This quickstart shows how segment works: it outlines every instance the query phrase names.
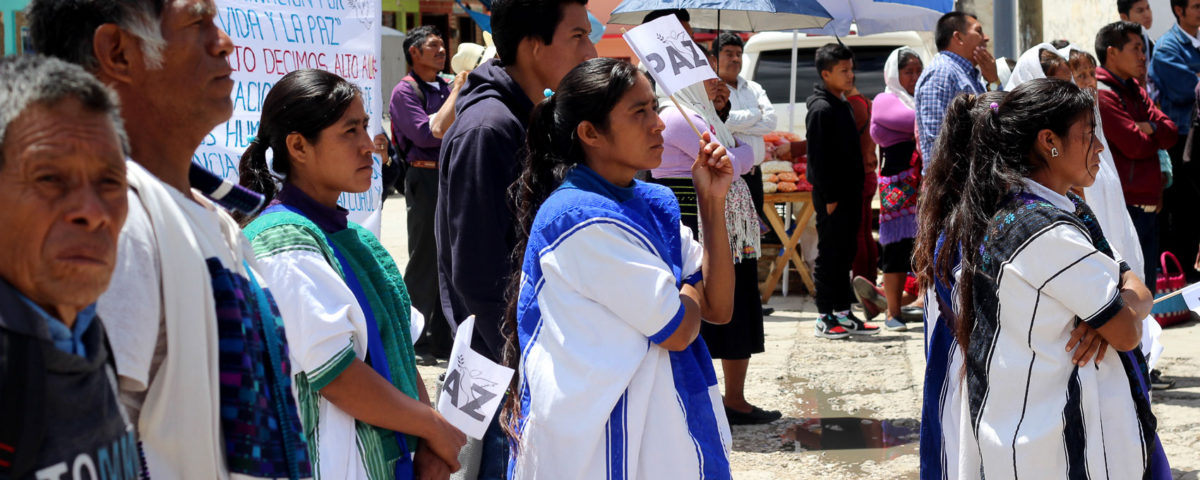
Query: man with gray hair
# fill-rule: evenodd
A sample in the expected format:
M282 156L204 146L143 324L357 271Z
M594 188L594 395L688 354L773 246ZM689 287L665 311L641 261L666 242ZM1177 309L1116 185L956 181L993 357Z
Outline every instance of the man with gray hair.
M89 472L92 478L137 479L140 471L134 430L118 401L111 354L107 347L105 329L96 314L95 302L107 286L117 261L118 237L128 209L125 158L127 149L115 95L79 66L40 56L0 58L0 204L0 228L11 234L0 236L0 416L0 478L58 478L68 472Z
M230 67L225 59L234 45L214 23L216 7L212 0L34 0L29 7L31 34L36 50L82 65L118 94L130 136L129 215L121 234L119 260L109 289L100 299L97 310L108 320L123 402L137 426L151 478L298 478L312 475L293 395L286 339L275 303L256 267L251 247L230 215L196 191L192 153L215 126L227 120L232 112Z

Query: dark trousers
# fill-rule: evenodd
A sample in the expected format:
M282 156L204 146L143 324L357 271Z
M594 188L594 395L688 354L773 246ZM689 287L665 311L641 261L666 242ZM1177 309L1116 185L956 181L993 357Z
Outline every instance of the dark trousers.
M1196 208L1200 203L1200 165L1195 162L1182 163L1182 154L1185 142L1183 138L1169 151L1173 169L1173 185L1164 191L1163 208L1159 217L1158 231L1161 250L1172 252L1180 261L1189 282L1200 281L1200 274L1193 267L1200 241L1200 222L1197 222ZM1153 264L1158 265L1160 261L1155 256ZM1147 265L1152 262L1147 258ZM1152 283L1149 288L1155 288Z
M1156 288L1156 269L1160 264L1159 253L1159 224L1158 213L1145 212L1141 209L1127 205L1127 210L1138 235L1144 260L1144 274L1145 282L1150 291L1154 292Z
M431 354L440 358L448 358L452 347L452 338L449 324L442 311L438 286L437 253L434 231L438 184L437 170L433 169L410 167L404 179L404 195L407 206L407 223L409 260L404 273L404 280L414 307L424 315L426 320L425 327L414 348L419 354Z
M843 195L833 213L827 213L827 203L817 191L813 191L813 199L816 212L816 225L818 236L818 255L815 262L814 282L816 302L819 313L826 314L838 311L848 310L855 299L851 285L850 271L857 252L856 236L860 226L862 213L860 188L854 188L853 194Z

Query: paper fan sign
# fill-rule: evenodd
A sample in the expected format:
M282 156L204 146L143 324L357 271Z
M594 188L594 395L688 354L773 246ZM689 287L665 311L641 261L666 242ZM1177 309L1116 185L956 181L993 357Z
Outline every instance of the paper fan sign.
M716 74L705 55L686 32L675 15L667 15L624 32L623 37L658 85L671 99L678 106L673 93L699 82L716 78ZM690 117L683 116L699 137L700 133L692 123Z
M716 74L703 53L694 42L674 15L667 15L624 32L623 37L657 83L669 96L684 88L705 80L716 78Z

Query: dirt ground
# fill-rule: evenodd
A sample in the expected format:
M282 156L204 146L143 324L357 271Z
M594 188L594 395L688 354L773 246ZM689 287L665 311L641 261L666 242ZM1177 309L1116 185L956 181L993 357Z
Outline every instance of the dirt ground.
M919 326L904 332L885 332L873 337L831 341L811 335L817 311L810 297L794 293L787 297L775 296L768 305L777 311L766 319L766 352L751 358L745 396L758 406L783 412L785 418L764 426L733 426L734 450L732 457L734 477L740 480L816 479L917 479L920 466L917 452L924 366L923 333ZM1177 480L1200 480L1200 347L1200 324L1194 322L1164 330L1163 341L1166 348L1158 367L1177 383L1174 389L1153 393L1153 408L1158 420L1158 431ZM382 240L402 268L407 261L403 197L392 197L384 210ZM431 390L445 365L419 368Z

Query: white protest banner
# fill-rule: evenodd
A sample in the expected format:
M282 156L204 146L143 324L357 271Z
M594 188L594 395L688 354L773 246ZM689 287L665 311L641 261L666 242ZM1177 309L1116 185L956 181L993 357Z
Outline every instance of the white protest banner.
M442 390L437 403L437 409L449 422L472 438L481 439L496 412L514 373L513 369L498 365L470 348L473 331L474 316L470 316L459 325L452 350L448 368Z
M273 85L290 71L312 68L330 71L347 79L362 90L365 107L370 118L370 134L382 132L383 97L388 93L381 91L380 67L381 31L380 0L295 0L264 2L260 0L217 0L216 24L232 38L235 49L227 59L233 70L234 87L231 93L234 106L233 116L228 122L218 125L204 140L193 156L193 161L222 177L236 181L241 155L257 133L263 100ZM350 219L379 235L381 204L381 158L376 154L372 187L367 192L355 194L343 193L338 202L350 211Z
M707 79L716 78L715 72L700 49L696 46L679 21L674 15L668 15L655 20L630 29L624 33L623 37L657 83L669 96L684 88Z

